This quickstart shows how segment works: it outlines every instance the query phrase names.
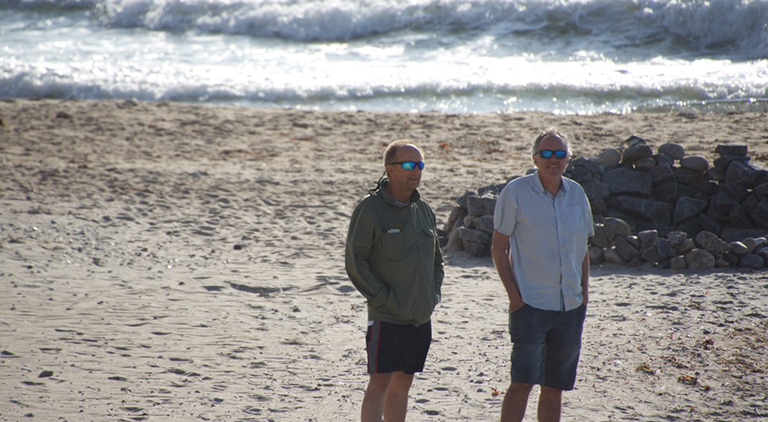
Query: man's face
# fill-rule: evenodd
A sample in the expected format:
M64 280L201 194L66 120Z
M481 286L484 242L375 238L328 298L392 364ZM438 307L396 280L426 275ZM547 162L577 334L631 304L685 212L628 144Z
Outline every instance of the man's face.
M403 168L401 164L389 165L389 173L390 183L393 183L397 186L409 190L414 190L419 186L422 172L416 165L413 170L407 170ZM397 149L394 162L398 162L411 161L415 163L421 162L424 159L418 149L410 145L404 145Z
M554 153L550 158L543 158L541 155L541 151L546 150L555 151L562 150L566 150L565 143L559 137L552 135L547 135L541 142L538 148L538 153L533 155L533 160L535 165L542 176L551 178L560 177L564 174L570 158L570 154L563 158L557 158Z

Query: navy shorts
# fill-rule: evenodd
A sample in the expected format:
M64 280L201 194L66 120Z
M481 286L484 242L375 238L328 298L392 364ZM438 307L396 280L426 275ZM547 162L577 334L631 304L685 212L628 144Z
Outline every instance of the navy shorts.
M572 390L574 387L581 346L581 340L586 311L585 305L566 312L542 310L526 305L509 315L509 327L513 348L511 354L511 382L541 385L562 390Z
M402 371L407 374L412 374L423 371L426 359L431 342L431 321L419 326L395 324L379 321L374 321L368 327L366 337L366 347L368 359L368 374L397 372Z

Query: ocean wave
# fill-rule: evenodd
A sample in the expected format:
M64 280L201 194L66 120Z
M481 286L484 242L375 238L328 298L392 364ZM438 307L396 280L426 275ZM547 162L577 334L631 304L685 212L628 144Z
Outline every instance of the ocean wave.
M671 80L664 83L628 82L621 84L600 85L592 83L559 82L530 80L522 82L486 80L478 81L432 79L405 81L390 80L373 83L299 83L292 85L267 81L260 83L256 79L225 83L217 81L195 80L191 77L177 78L178 74L163 83L152 83L146 78L132 83L121 80L78 79L65 76L67 72L37 69L28 65L20 69L0 68L0 98L109 99L206 103L221 103L273 107L288 107L318 109L362 109L459 112L542 111L570 114L590 114L604 112L626 113L635 110L660 110L685 107L727 110L765 109L768 102L768 89L763 83L744 86L739 82L711 84L695 84L682 80Z
M304 0L8 0L1 8L51 11L80 8L93 9L90 17L106 27L141 28L158 31L237 34L302 42L325 41L345 41L396 34L402 31L430 33L437 37L464 31L491 35L500 39L525 36L587 38L615 46L643 46L660 43L672 43L671 48L683 49L682 54L713 55L731 55L743 59L767 58L768 51L768 0L435 0L344 0L326 1Z
M302 42L327 41L336 42L392 35L404 31L433 34L436 38L463 32L492 35L497 38L534 36L545 37L565 36L577 39L595 38L596 42L616 46L643 46L665 43L682 50L681 54L711 55L730 55L744 59L767 58L768 51L768 0L434 0L341 0L327 1L305 0L10 0L0 7L51 11L78 8L93 9L89 16L105 27L142 28L159 31L237 34Z

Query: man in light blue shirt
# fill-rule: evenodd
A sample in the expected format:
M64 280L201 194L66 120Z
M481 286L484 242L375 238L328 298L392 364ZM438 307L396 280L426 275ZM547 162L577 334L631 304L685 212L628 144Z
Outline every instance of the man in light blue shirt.
M592 215L588 200L581 185L563 176L571 155L567 136L552 128L537 136L532 148L532 158L537 169L535 173L511 181L499 195L494 214L495 230L492 243L492 258L509 299L509 326L513 347L511 355L511 383L502 406L501 422L522 422L531 389L536 384L541 386L538 413L539 422L561 420L562 392L573 389L581 346L581 337L588 299L589 271L588 238L594 234Z

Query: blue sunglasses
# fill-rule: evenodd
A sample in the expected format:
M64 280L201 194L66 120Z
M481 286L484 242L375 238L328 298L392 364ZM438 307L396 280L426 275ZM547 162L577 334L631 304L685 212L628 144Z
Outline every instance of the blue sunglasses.
M558 150L552 151L554 150L543 149L545 150L540 150L538 153L542 158L547 159L551 158L554 155L557 159L561 159L565 158L568 154L567 151L563 150Z
M404 169L409 171L414 170L417 166L419 170L423 170L425 165L423 161L418 162L410 161L401 161L403 162L398 162L388 163L391 165L395 165L399 164Z

